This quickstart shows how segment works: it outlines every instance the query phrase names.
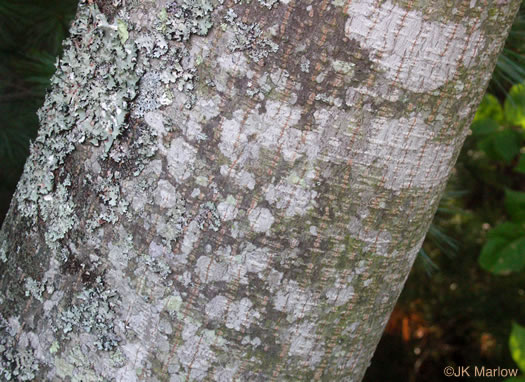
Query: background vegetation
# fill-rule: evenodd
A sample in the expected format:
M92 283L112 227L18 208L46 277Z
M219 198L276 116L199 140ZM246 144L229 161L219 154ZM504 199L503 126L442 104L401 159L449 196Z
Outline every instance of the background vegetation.
M433 224L365 378L366 381L442 381L444 366L474 366L518 368L525 374L525 8L522 7L498 63L487 93L472 125L473 133L467 140ZM38 122L35 112L42 103L64 38L76 8L76 0L0 0L0 164L0 223L5 214L28 153L29 141L36 136Z

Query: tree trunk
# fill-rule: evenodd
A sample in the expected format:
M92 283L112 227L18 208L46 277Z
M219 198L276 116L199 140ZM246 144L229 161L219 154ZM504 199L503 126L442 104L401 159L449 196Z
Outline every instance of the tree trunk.
M98 4L81 4L40 115L41 127L1 232L0 372L3 379L69 381L357 381L361 380L423 240L520 1L486 0L420 2L411 0L253 1L192 0L168 1L98 0Z

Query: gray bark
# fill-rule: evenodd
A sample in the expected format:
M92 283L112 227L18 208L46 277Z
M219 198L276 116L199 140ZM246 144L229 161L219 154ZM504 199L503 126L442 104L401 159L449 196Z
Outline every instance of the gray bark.
M203 0L166 1L100 0L95 4L81 4L44 105L39 112L41 127L0 235L1 303L0 373L3 379L70 381L357 381L361 380L425 235L520 1L482 0L461 1L361 0L304 1L284 0L233 1Z

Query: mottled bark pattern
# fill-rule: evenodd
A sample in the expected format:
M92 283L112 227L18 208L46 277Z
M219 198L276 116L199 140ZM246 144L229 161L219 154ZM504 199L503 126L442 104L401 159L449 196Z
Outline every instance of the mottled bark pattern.
M357 381L361 380L424 237L518 6L518 0L418 1L412 0L236 1L98 1L99 5L82 3L41 115L41 129L0 236L1 298L1 377L16 380L93 381Z

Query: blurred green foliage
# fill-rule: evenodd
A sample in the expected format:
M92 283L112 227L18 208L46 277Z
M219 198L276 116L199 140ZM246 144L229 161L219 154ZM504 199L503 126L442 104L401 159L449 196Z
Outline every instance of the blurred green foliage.
M525 137L525 86L519 84L512 86L502 106L494 96L487 94L480 106L471 127L473 134L472 140L476 143L477 149L483 154L482 158L488 165L493 164L502 168L506 167L517 173L521 173L520 168L521 159L525 154L520 154ZM525 192L518 191L507 187L504 182L496 178L490 178L490 174L486 181L490 181L503 192L503 203L506 219L488 231L486 241L482 249L479 263L485 270L498 274L503 274L520 271L525 267ZM518 174L513 177L518 178Z
M505 47L500 56L486 95L472 125L473 134L467 140L429 233L365 379L369 381L442 381L444 366L476 365L490 367L519 367L525 375L525 328L518 323L525 319L525 12L523 6L514 23ZM28 154L29 141L36 136L38 122L35 112L42 103L69 24L75 13L77 2L73 0L0 0L0 164L0 221L4 215Z
M511 353L514 360L520 369L525 375L525 328L513 322L512 331L509 340L509 346Z
M488 162L510 169L516 173L512 178L517 180L524 177L525 150L523 146L525 139L525 83L514 84L510 89L502 107L498 99L490 94L485 95L484 99L479 108L471 127L473 134L472 138L477 144L477 149L483 153ZM522 272L525 268L525 192L512 189L501 183L503 189L503 205L504 213L494 227L489 229L478 260L480 266L487 271L497 275L506 275L515 272ZM525 374L525 329L513 321L509 342L510 354L520 369ZM519 381L518 377L506 380Z

